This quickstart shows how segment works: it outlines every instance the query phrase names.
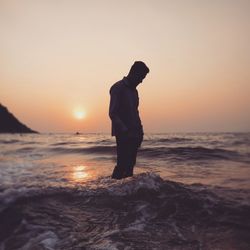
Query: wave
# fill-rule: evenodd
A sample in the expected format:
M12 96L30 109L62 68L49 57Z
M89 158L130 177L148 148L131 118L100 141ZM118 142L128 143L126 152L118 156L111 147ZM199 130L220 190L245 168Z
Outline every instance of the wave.
M91 147L80 147L76 148L56 147L50 148L50 150L62 153L96 153L114 153L116 149L116 147L114 146L95 146Z
M231 143L233 146L250 146L250 139L249 138L245 138L241 140L236 140Z
M184 157L188 159L212 159L210 158L217 159L230 159L235 158L240 156L237 151L228 150L217 148L195 147L150 147L146 146L148 147L143 147L139 150L143 156L149 156L147 157L158 156L169 156L173 155L181 157ZM94 146L92 147L81 147L77 148L55 147L49 149L51 150L63 153L84 153L82 152L91 153L114 153L116 149L116 146ZM27 150L31 148L25 148L21 150Z
M171 138L166 138L158 139L157 142L160 142L167 143L165 142L170 143L176 143L189 142L194 141L193 139L189 138L173 137Z
M61 142L49 144L52 146L57 146L70 145L74 145L79 144L79 142L69 141L71 142L67 141L65 142Z
M98 139L100 140L90 141L85 142L88 144L113 144L112 139Z
M197 249L201 246L205 249L228 249L227 240L246 247L250 246L249 238L245 237L250 229L250 204L242 204L236 201L232 202L220 197L204 186L189 186L174 182L162 180L158 175L151 173L145 173L119 181L108 178L101 178L90 183L86 186L78 186L74 188L52 188L19 190L20 198L13 199L0 213L1 224L0 229L0 235L3 247L10 249L26 248L31 249L39 246L44 250L48 245L53 249L124 249L128 247L132 249L181 249ZM210 244L216 236L215 246Z
M24 154L32 152L37 149L38 149L37 145L36 147L24 147L16 149L11 149L13 150L6 152L9 153L13 153L13 151L17 153L24 153Z
M236 151L222 149L218 148L196 147L160 147L154 148L146 147L141 149L141 151L145 157L174 157L183 158L186 160L209 160L213 159L220 160L218 159L227 160L239 160L241 159L241 155Z
M244 153L244 154L232 149L232 150L216 147L188 146L172 147L147 145L139 149L138 153L139 157L152 158L150 159L156 158L156 160L172 160L176 161L183 160L189 161L218 160L224 160L249 163L249 152ZM71 146L66 143L56 143L56 144L45 147L34 147L28 146L17 149L13 149L7 152L10 153L16 152L21 154L40 150L38 151L43 153L50 152L54 152L60 154L85 154L108 155L116 155L116 147L114 144L110 145L100 145L80 147L78 146Z
M242 155L236 151L218 148L198 147L164 147L147 146L140 148L138 154L142 157L157 157L157 160L187 160L191 161L202 160L227 160L243 162L249 162L247 155ZM48 150L60 153L67 154L73 153L80 154L84 153L89 154L101 154L116 155L116 146L112 145L97 145L99 146L85 147L52 147ZM25 148L19 150L24 151L31 150L31 148Z
M14 139L10 140L0 140L0 143L5 144L13 144L18 143L21 141L19 140Z

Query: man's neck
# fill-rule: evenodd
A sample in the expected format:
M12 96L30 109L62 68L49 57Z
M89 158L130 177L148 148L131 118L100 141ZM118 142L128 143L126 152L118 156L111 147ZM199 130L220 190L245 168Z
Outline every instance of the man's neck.
M132 80L129 76L124 77L125 79L125 83L128 87L132 89L136 89L136 85L135 87Z

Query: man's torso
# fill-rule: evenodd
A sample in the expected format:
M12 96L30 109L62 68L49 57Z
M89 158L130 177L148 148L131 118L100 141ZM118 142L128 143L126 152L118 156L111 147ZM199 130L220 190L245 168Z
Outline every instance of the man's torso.
M142 133L142 126L140 118L138 109L139 103L139 99L138 92L135 88L131 88L126 81L128 79L124 78L113 85L110 90L110 93L119 95L119 109L117 112L119 116L119 117L126 126L128 128L129 132L136 135ZM115 128L113 128L114 124L112 124L112 132L114 132Z

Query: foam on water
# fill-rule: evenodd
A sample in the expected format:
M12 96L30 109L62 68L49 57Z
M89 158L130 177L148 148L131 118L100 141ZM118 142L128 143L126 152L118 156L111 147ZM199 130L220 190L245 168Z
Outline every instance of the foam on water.
M12 135L0 136L0 249L89 249L175 249L250 249L250 202L249 167L250 151L249 134L199 134L151 135L145 136L143 147L138 154L138 162L134 177L118 180L111 179L110 175L115 164L115 141L108 135L73 135L65 134L45 135Z
M231 200L218 196L206 186L189 186L178 183L163 180L157 175L153 173L146 173L122 180L116 181L106 177L90 182L85 186L80 186L73 188L51 188L40 190L27 189L20 191L20 195L15 201L11 201L0 214L1 221L0 232L2 243L2 249L32 249L32 246L38 245L43 249L76 249L80 248L93 249L131 249L149 247L159 249L177 249L181 246L187 249L194 249L202 245L207 249L214 249L218 247L222 249L227 249L227 244L223 241L215 243L211 246L207 243L214 237L221 239L228 238L232 244L240 244L245 247L250 246L250 241L243 237L249 235L250 225L250 205L242 204L235 200ZM19 240L20 235L25 240ZM209 237L205 234L209 231Z

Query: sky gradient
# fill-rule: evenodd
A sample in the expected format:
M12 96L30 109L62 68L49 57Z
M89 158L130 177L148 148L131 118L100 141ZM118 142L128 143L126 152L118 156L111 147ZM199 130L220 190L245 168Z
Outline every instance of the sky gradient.
M171 0L129 0L125 1L115 0L0 0L0 102L4 105L23 122L33 129L42 132L110 132L110 121L108 116L109 96L109 89L111 85L125 76L135 60L143 60L150 69L150 74L138 88L140 97L140 112L145 132L250 131L250 1L246 0ZM77 119L74 115L76 109L86 113L84 119Z

